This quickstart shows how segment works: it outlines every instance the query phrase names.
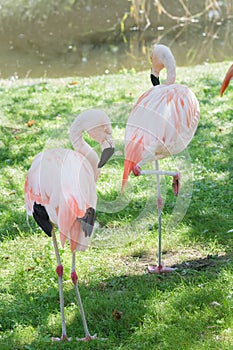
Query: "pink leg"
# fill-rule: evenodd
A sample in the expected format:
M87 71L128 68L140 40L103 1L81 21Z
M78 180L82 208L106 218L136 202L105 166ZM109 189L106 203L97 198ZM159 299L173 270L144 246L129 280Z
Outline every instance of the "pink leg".
M78 277L75 268L75 252L73 252L72 259L72 268L71 277L75 290L76 295L80 310L82 320L84 329L85 337L83 338L77 338L77 340L84 341L86 342L94 339L98 336L95 336L97 335L91 336L88 329L85 315L84 310L81 299L80 293L78 287Z

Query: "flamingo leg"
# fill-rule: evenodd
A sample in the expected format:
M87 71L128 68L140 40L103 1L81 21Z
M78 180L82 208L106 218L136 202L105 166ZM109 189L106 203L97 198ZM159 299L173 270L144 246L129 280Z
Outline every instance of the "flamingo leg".
M63 266L61 263L61 261L58 246L56 236L53 227L52 232L52 236L55 253L57 262L57 266L56 271L58 275L59 290L60 300L60 306L62 322L62 334L61 338L52 338L52 342L53 341L67 340L70 341L71 339L67 337L66 331L66 327L64 309L64 304L63 285L62 281L63 279Z
M151 273L159 273L170 272L174 270L174 268L167 267L161 262L162 248L162 209L163 203L161 194L160 181L160 177L161 175L165 175L172 176L173 178L173 183L172 185L174 194L177 196L179 192L180 188L180 172L163 171L159 169L159 164L158 160L155 160L155 170L141 170L140 165L142 164L136 164L133 168L133 172L135 176L148 175L156 175L157 183L157 199L158 221L158 266L156 266L152 265L148 266L148 271Z
M76 265L75 260L76 256L74 251L72 254L72 266L71 277L74 287L76 295L80 310L82 321L83 324L85 337L83 338L77 338L77 340L84 341L89 341L96 338L97 337L96 335L92 336L91 336L89 331L88 328L85 315L83 306L79 290L77 280L78 282L78 277L76 271Z
M164 175L165 172L161 172L159 169L159 164L158 160L155 161L155 165L156 171L153 173L156 175L157 183L157 200L158 220L158 266L150 265L148 267L148 272L153 273L161 273L170 272L174 270L174 269L170 267L166 267L162 262L162 211L163 203L161 194L160 179L160 175ZM174 174L170 174L165 174L168 175L172 175L174 178Z
M162 207L163 203L161 195L160 180L160 175L158 174L156 174L157 184L157 201L158 219L158 267L161 267L161 261L162 247L161 249L162 243ZM155 164L156 170L159 171L159 164L157 159L155 162Z

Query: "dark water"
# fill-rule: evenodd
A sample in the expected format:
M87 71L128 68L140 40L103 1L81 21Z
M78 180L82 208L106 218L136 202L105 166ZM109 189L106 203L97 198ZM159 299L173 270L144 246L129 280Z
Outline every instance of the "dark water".
M149 56L152 43L162 43L169 46L173 52L178 66L186 66L200 64L204 62L220 62L224 60L233 61L233 8L232 1L228 1L228 8L221 2L219 8L206 10L203 16L195 16L189 19L181 17L175 20L164 14L155 16L157 8L152 7L143 9L141 19L129 15L128 1L122 0L113 6L108 2L99 0L99 5L97 1L81 1L83 7L76 7L77 13L70 11L62 12L49 9L48 13L41 19L36 13L31 17L14 19L14 14L2 19L0 33L1 50L0 55L0 78L48 77L87 76L102 74L110 74L125 69L146 70L149 66ZM174 8L170 8L170 12L175 16L182 15L177 9L177 14ZM121 19L127 14L124 21ZM148 19L144 14L148 13ZM194 10L198 14L198 9ZM166 2L170 4L175 2Z

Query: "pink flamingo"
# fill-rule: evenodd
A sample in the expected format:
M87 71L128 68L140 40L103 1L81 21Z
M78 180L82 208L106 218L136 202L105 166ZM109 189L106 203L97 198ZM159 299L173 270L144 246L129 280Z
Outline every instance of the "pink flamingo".
M220 95L222 96L224 92L228 86L230 82L230 81L233 77L233 63L229 68L222 83L220 90Z
M32 215L37 223L44 231L48 235L52 237L57 263L56 271L58 275L61 313L62 323L62 334L61 338L52 338L53 342L66 339L71 340L67 337L64 310L63 287L62 285L63 269L59 253L57 240L54 230L54 225L58 226L62 247L68 238L70 242L72 257L72 267L71 276L79 306L85 333L85 338L79 339L86 341L93 339L97 335L91 336L88 329L77 282L78 278L75 268L75 254L76 250L80 250L84 251L88 245L89 237L91 236L95 218L95 211L97 199L96 190L96 182L100 173L100 168L104 165L114 152L113 143L111 138L112 132L110 120L106 114L100 110L88 110L78 115L72 124L70 130L70 138L75 150L59 148L47 150L37 155L33 161L31 166L27 174L25 185L25 198L27 214ZM100 161L97 154L84 140L82 134L85 130L91 137L102 145L102 153Z
M198 125L200 113L198 101L193 92L186 86L175 83L176 73L176 67L175 60L169 48L163 45L155 45L152 51L151 58L152 63L151 80L154 86L140 96L133 108L127 122L125 134L125 153L124 170L122 182L122 191L126 185L130 173L133 172L135 176L142 175L155 174L157 178L157 197L158 219L158 266L148 266L149 272L154 273L169 272L173 268L166 267L161 261L161 223L162 201L160 186L160 175L166 175L173 176L173 189L175 194L178 195L180 184L179 182L180 174L176 172L159 171L159 165L158 160L178 153L185 149L193 137ZM141 166L149 161L155 161L156 170L141 170ZM160 85L159 78L160 71L165 67L167 71L167 77L163 84Z

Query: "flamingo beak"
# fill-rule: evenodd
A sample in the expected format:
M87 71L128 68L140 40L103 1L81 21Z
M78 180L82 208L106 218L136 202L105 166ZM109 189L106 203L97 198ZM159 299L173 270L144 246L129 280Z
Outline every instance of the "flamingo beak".
M151 72L150 78L151 76L151 81L153 86L159 85L160 84L159 77L157 77L153 74Z
M106 163L111 157L114 153L115 149L114 146L114 142L113 144L112 140L105 140L102 144L102 152L99 163L98 164L98 168L99 168L103 167Z

